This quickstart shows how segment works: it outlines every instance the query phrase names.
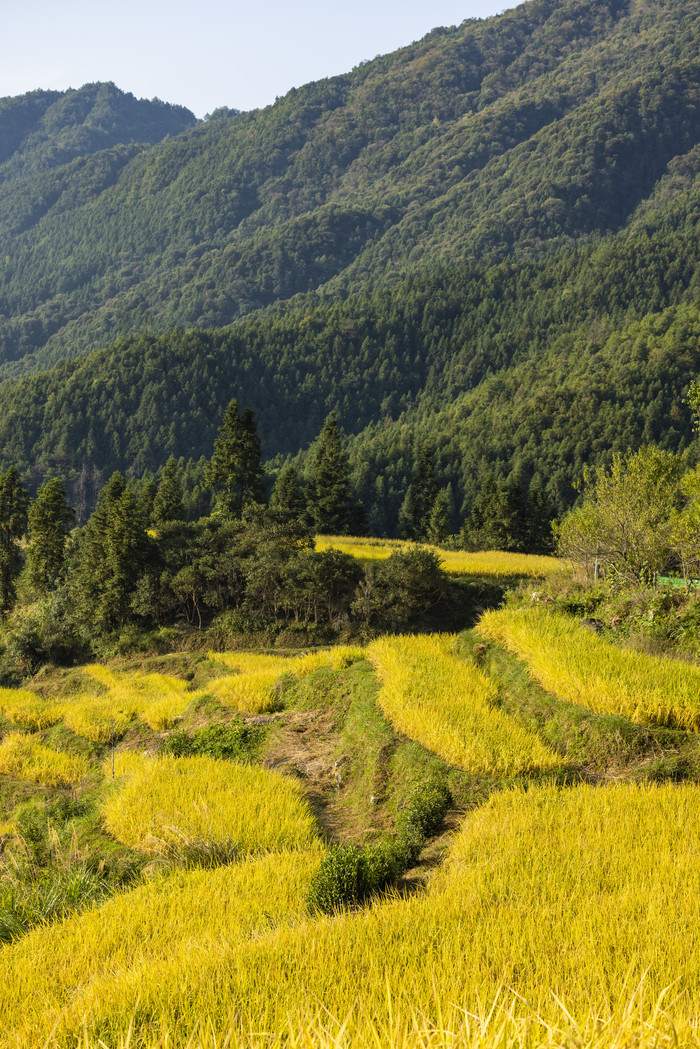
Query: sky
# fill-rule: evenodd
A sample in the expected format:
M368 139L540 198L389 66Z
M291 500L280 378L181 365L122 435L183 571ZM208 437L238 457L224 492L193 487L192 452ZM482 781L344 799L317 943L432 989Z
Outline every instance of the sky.
M516 5L516 0L355 0L350 4L324 0L247 0L111 0L14 0L3 5L2 59L0 63L0 97L20 94L38 88L63 90L96 81L110 81L136 96L186 105L200 118L221 106L246 110L267 105L293 87L331 75L345 73L361 62L413 42L435 27L459 24L467 18L485 18Z

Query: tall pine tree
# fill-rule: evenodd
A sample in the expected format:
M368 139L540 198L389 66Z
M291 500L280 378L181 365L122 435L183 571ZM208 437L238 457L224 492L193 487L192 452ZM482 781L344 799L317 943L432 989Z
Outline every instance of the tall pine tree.
M26 530L28 497L15 466L10 466L6 472L0 476L0 607L4 615L11 609L16 599L16 581L22 566L22 562L19 541Z
M218 491L217 509L223 516L233 519L239 519L248 505L265 500L260 442L257 433L254 414L249 407L240 416L237 400L233 399L229 404L214 444L214 450L206 472L206 482Z
M183 520L182 484L178 464L172 455L167 461L162 470L161 477L153 503L152 521L156 524L160 524L169 521Z
M343 448L343 440L335 412L331 412L327 418L318 440L312 462L309 480L309 507L314 527L317 532L334 535L364 531L363 508L353 500L350 481L348 458Z
M74 516L73 510L67 505L66 491L62 482L53 478L44 484L29 507L28 517L27 572L30 583L39 594L45 595L56 587L64 564L67 538Z

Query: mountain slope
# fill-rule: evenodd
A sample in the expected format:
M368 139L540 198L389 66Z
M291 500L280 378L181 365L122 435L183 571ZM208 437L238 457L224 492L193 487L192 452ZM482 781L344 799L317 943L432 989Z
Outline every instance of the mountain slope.
M221 325L247 313L317 290L333 295L375 286L402 273L431 266L535 255L551 247L622 229L643 201L653 196L675 158L687 154L697 179L695 148L700 141L700 5L676 0L534 0L498 17L431 33L422 41L335 78L295 90L268 109L245 114L223 114L143 151L123 143L38 174L26 173L0 192L0 361L15 362L8 371L45 365L108 343L119 331Z

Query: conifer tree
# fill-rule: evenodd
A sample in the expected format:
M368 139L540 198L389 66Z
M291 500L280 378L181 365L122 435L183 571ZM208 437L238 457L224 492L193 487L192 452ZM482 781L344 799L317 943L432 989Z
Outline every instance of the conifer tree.
M359 506L352 500L349 472L348 458L343 448L342 436L335 412L331 412L327 418L318 440L312 463L309 484L309 506L314 527L317 532L334 535L347 534L360 522Z
M153 503L152 521L157 524L169 521L183 520L184 516L182 500L182 485L179 468L175 459L171 456L167 461L162 471L161 478Z
M443 543L452 533L452 505L449 491L446 487L438 492L431 510L426 535L429 542L437 544Z
M469 549L491 549L495 550L522 551L526 543L525 505L523 500L520 479L516 477L498 482L491 472L486 476L472 508L469 518L465 521L461 534L462 545Z
M213 455L207 466L206 479L209 486L219 489L218 508L223 516L234 519L239 519L248 505L263 501L265 494L261 461L261 450L253 411L248 408L240 416L237 400L233 399L228 405L222 425L215 441Z
M118 471L111 478L100 494L96 508L80 536L75 564L70 579L74 602L81 615L98 631L107 631L123 625L131 616L131 602L138 580L148 563L151 551L151 542L145 530L145 523L136 499Z
M29 507L28 517L27 572L30 583L39 594L45 595L57 585L65 560L66 541L74 516L73 510L67 505L66 491L62 482L53 478L44 484Z
M544 488L540 475L536 474L531 481L525 513L526 539L526 548L528 553L548 554L554 551L554 537L552 525L557 516L556 507Z
M28 496L15 467L11 465L6 472L0 476L0 607L4 614L11 609L16 599L16 582L22 564L19 541L26 529Z
M401 530L404 538L422 541L428 538L431 514L438 492L436 477L434 448L429 444L423 446L414 466L412 480L401 510Z
M286 520L305 520L307 513L307 501L301 486L299 474L297 470L291 463L287 463L282 469L273 487L270 497L270 507L275 510L280 517Z

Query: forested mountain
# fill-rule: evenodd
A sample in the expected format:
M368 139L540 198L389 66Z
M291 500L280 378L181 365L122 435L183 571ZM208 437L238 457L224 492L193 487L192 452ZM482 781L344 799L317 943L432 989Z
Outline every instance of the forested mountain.
M100 83L62 92L37 90L18 97L0 99L0 183L30 177L113 147L135 144L152 145L171 135L176 135L195 123L195 116L184 107L167 104L159 100L137 100L133 95L122 92L111 83ZM36 222L40 216L37 212L32 218Z
M94 153L99 136L85 133L85 153L48 171L13 154L20 174L0 197L0 360L45 364L92 349L125 330L222 325L247 312L313 289L354 291L420 265L538 253L544 246L623 228L638 205L654 196L671 160L687 153L683 176L693 182L699 162L693 148L700 140L700 14L696 0L533 0L501 16L433 32L418 43L360 66L351 73L294 90L267 109L244 114L225 112L146 150L119 144L142 140L136 111L121 115L127 134ZM99 120L102 104L97 98L81 129ZM48 108L59 112L73 104L68 97ZM5 102L10 117L17 102Z
M682 398L698 366L700 241L700 0L533 0L498 17L435 31L419 42L340 76L292 91L269 108L244 114L224 109L191 126L188 112L130 98L99 84L55 99L42 92L0 104L3 133L0 197L0 375L40 372L0 385L0 460L17 464L29 479L90 468L156 471L170 454L193 459L209 454L223 409L232 396L256 410L265 456L278 461L309 446L332 408L349 434L358 487L376 525L392 532L420 444L434 445L440 484L451 483L455 508L468 507L485 476L539 475L561 506L570 503L583 463L650 439L679 450L691 442L690 416Z

